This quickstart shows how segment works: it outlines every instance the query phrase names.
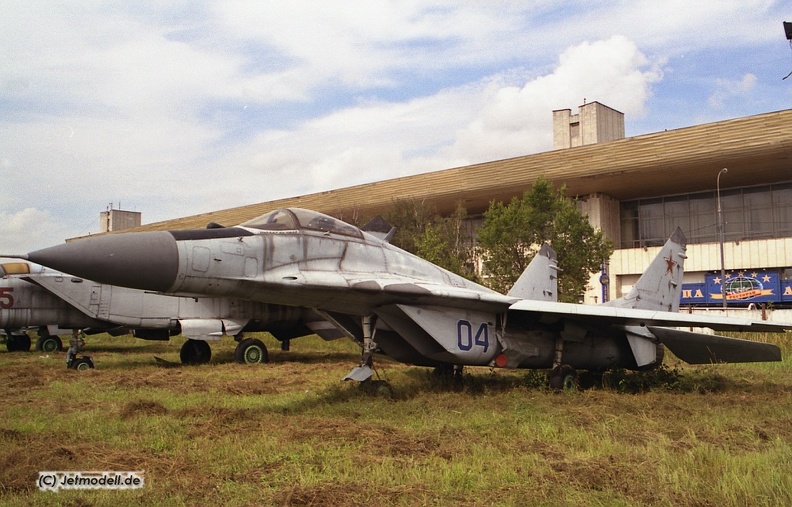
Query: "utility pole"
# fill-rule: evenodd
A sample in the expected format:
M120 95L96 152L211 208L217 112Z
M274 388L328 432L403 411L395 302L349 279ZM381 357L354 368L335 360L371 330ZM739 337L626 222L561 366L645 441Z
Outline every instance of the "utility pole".
M717 176L716 182L717 196L717 216L720 250L721 278L722 306L724 310L727 308L727 303L725 285L726 280L725 273L724 246L724 241L725 237L724 226L722 215L721 201L720 196L720 176L728 171L727 167L720 170Z

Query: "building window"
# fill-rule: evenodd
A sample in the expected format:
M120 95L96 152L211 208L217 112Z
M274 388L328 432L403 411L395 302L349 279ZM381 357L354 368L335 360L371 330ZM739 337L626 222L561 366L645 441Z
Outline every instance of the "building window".
M621 202L622 248L631 248L662 245L679 225L691 243L702 243L717 242L717 207L715 191ZM778 184L721 190L721 204L725 227L725 241L787 237L792 237L792 182Z

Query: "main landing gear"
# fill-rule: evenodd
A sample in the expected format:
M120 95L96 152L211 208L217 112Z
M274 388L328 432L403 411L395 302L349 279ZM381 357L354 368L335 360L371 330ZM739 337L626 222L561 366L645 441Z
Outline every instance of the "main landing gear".
M551 389L562 391L571 391L577 389L578 385L578 376L576 370L572 367L568 365L558 365L552 369L548 375L548 382Z
M48 353L57 352L63 350L63 344L60 338L56 335L50 335L45 327L41 327L38 331L39 335L35 345L36 350ZM29 351L32 345L30 336L27 333L21 332L14 333L6 328L5 332L7 336L7 349L9 352L20 351Z
M43 335L38 338L36 345L36 350L48 353L56 352L62 350L63 346L61 339L56 335Z
M180 359L183 364L195 365L208 363L211 358L211 349L209 345L206 341L202 340L188 339L183 345L180 351Z
M240 340L235 350L235 362L243 364L254 364L265 363L269 361L268 356L268 351L265 345L260 340L251 338L249 338Z
M21 333L15 334L8 330L6 331L7 337L6 345L8 352L23 351L29 351L31 347L31 341L29 336L25 333Z
M234 354L234 358L237 363L246 364L254 364L265 363L269 361L267 348L260 340L252 338L242 339L241 334L234 338L238 341ZM180 351L180 358L182 363L190 365L205 364L209 362L211 358L211 348L205 340L188 339L183 345Z
M578 389L578 376L576 371L572 366L562 363L563 351L563 337L559 336L556 341L555 352L554 356L553 367L548 376L548 382L551 389L562 391L570 391Z

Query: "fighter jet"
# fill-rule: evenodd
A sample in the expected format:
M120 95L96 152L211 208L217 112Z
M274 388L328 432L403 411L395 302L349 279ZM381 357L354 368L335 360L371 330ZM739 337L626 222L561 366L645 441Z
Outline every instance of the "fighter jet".
M381 352L401 362L422 366L479 366L550 369L550 384L558 388L574 383L577 369L644 368L661 363L663 345L688 363L780 361L780 350L775 345L673 329L677 326L744 331L780 331L792 329L790 325L678 313L686 240L680 229L671 236L648 269L627 296L601 306L560 303L533 290L530 273L522 277L506 296L456 275L345 222L314 211L284 207L235 227L194 230L124 233L94 237L31 252L25 258L74 275L109 284L189 297L228 297L314 310L338 331L362 345L361 363L345 378L363 382L371 379L374 353Z
M37 285L25 281L24 277L41 275L46 269L42 267L28 262L15 261L8 259L0 259L0 327L6 335L6 345L9 352L31 350L31 340L27 330L39 334L35 349L50 353L61 350L62 341L59 335L70 333L72 328L78 329L93 328L106 329L106 323L94 320Z
M197 298L175 297L100 283L51 270L27 261L0 262L0 328L6 330L8 351L31 349L30 337L24 330L38 331L39 337L36 348L48 353L62 349L62 342L58 335L69 333L75 329L85 330L89 333L106 331L112 334L132 334L136 337L149 340L167 340L172 336L180 334L188 338L180 352L181 361L190 365L210 361L211 350L207 342L219 340L225 335L233 336L238 343L235 353L235 361L248 364L268 361L267 347L258 339L244 337L243 332L268 331L283 342L321 330L326 339L343 338L342 334L322 329L328 327L321 317L310 310L228 298Z

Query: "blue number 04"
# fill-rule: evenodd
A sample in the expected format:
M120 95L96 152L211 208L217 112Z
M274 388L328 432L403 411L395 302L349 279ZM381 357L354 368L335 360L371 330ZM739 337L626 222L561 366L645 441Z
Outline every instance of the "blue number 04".
M486 353L489 346L488 324L484 322L480 325L474 337L473 334L473 326L468 320L459 320L457 324L458 344L459 350L468 351L472 349L473 345L481 346Z

